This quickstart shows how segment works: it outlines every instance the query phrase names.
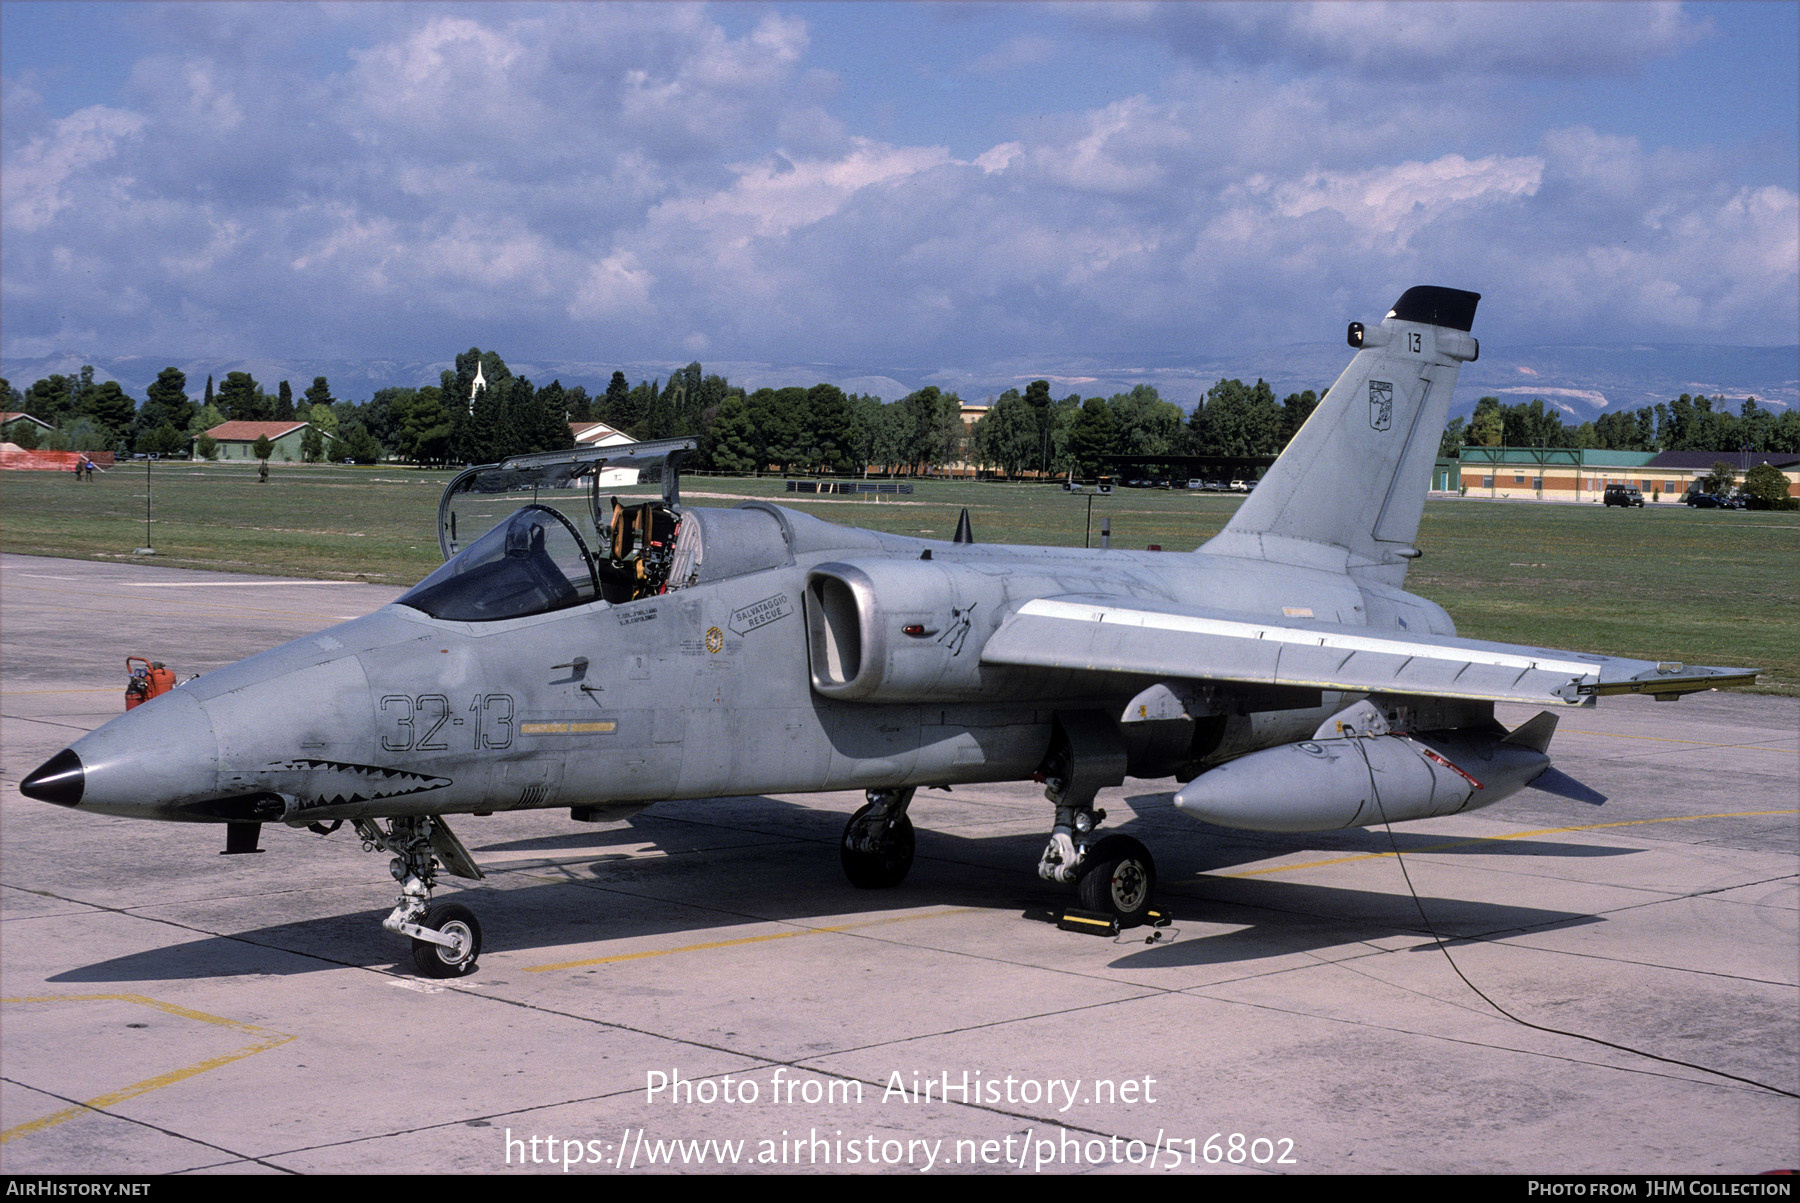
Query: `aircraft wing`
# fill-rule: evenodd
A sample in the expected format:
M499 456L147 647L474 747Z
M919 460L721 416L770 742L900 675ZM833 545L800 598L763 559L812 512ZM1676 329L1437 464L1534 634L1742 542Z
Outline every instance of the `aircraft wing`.
M1112 597L1068 595L1031 600L1001 624L982 649L983 663L1082 670L1376 693L1389 693L1535 703L1582 704L1601 694L1646 693L1662 698L1719 687L1753 683L1757 671L1618 658L1401 631L1376 630L1304 619L1256 619L1203 608Z

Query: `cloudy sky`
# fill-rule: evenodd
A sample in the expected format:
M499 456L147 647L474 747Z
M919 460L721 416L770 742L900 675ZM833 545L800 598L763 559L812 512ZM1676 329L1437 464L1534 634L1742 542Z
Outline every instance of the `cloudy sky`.
M1440 283L1485 293L1477 331L1485 341L1791 345L1800 324L1795 4L806 4L100 4L7 2L0 6L0 355L440 359L475 343L521 360L876 363L917 370L1075 353L1145 355L1338 339L1345 319L1376 317L1409 284Z

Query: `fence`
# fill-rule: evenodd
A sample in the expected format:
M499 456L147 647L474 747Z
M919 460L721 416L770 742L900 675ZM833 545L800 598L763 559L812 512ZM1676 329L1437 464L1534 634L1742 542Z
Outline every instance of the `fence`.
M911 495L914 487L909 483L858 481L829 481L788 479L786 483L786 491L794 493L860 494L865 493Z
M0 451L0 469L13 470L73 471L75 466L84 456L97 467L103 470L111 469L115 463L115 454L111 452L84 453L76 451L30 451L9 448Z

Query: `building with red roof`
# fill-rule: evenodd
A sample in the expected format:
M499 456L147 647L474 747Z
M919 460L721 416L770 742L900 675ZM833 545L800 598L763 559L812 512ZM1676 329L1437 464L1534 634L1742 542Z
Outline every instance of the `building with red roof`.
M267 437L275 449L270 459L277 462L299 462L303 460L302 441L307 430L312 428L310 423L296 420L276 421L232 420L207 430L205 434L218 444L217 458L224 460L255 460L254 445L259 437ZM326 444L326 459L331 458L330 446L338 440L336 435L320 430Z

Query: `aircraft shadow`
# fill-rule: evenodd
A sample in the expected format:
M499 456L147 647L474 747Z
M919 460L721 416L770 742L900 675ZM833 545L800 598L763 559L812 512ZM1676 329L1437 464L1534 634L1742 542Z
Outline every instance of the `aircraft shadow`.
M604 957L609 943L704 933L713 941L721 928L772 923L854 925L857 915L932 908L1011 911L1042 920L1071 901L1068 892L1039 881L1032 872L1045 837L1039 833L971 836L920 829L918 859L908 880L894 890L860 891L843 880L835 850L844 815L770 799L731 799L764 820L755 824L643 813L628 825L472 845L477 856L542 852L546 861L485 864L496 889L444 879L437 898L471 904L484 924L487 952L580 948L579 956ZM1112 828L1144 838L1155 850L1166 887L1162 901L1186 930L1176 943L1126 955L1111 964L1134 969L1245 961L1403 934L1427 935L1412 900L1405 895L1284 881L1206 876L1228 866L1266 861L1278 848L1355 854L1392 851L1387 832L1336 833L1324 842L1316 836L1215 840L1218 831L1181 820L1186 832L1151 821L1131 821ZM281 923L152 949L69 970L49 980L60 983L94 983L312 973L354 966L413 974L408 944L378 927L388 908L385 889L370 879L371 908ZM1480 939L1497 932L1562 927L1597 921L1593 916L1524 906L1427 897L1423 902L1437 929L1459 939ZM1467 850L1556 857L1623 854L1629 850L1523 840L1472 842ZM1446 837L1400 832L1393 838L1403 851L1445 851ZM1233 930L1210 935L1194 930L1200 925L1232 924Z

